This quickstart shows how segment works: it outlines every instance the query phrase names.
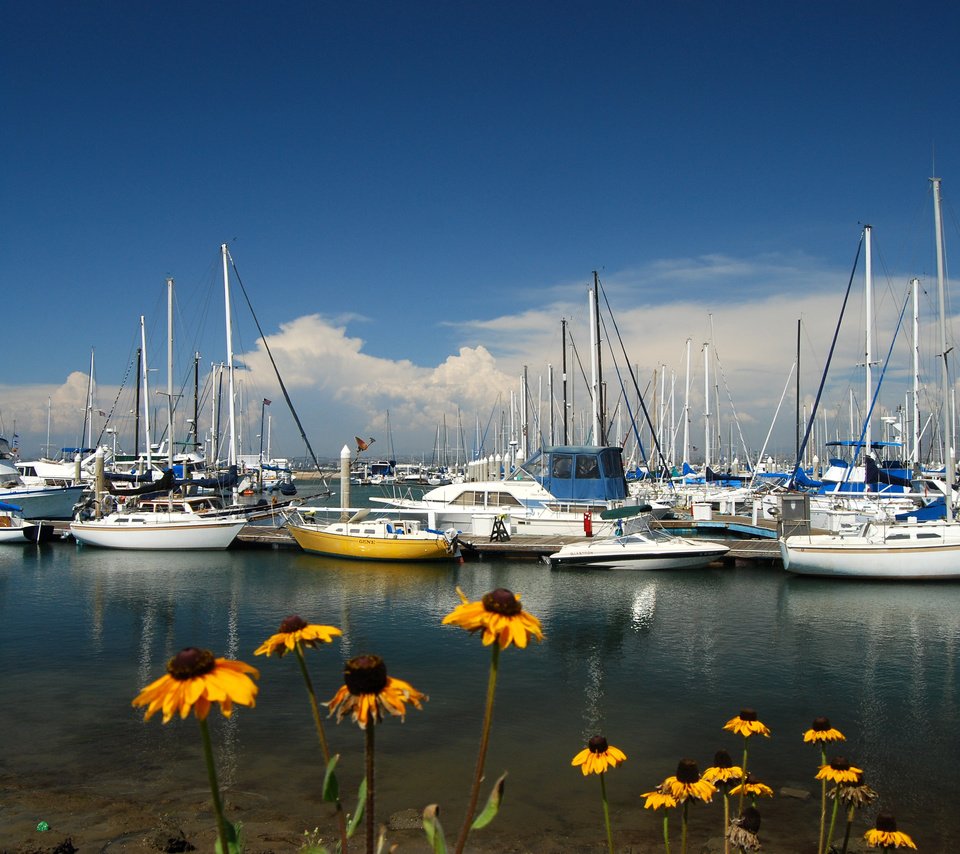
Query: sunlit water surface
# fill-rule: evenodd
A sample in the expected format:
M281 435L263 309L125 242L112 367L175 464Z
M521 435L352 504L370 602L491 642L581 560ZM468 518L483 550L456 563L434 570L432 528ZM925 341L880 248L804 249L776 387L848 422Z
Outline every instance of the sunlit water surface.
M261 667L260 692L256 709L239 709L230 721L211 714L224 785L273 799L297 832L315 824L321 761L296 660L254 658L253 651L290 613L343 628L342 641L306 654L320 699L329 699L340 686L343 659L366 651L383 655L390 672L430 695L422 712L411 708L404 723L391 719L377 731L379 815L440 802L451 834L459 823L474 762L490 655L476 637L440 621L457 604L456 585L474 599L497 586L511 588L543 623L545 642L502 653L488 779L509 770L506 804L488 833L491 839L603 838L597 785L569 765L586 740L599 732L628 754L628 762L607 776L614 826L623 839L642 843L659 839L661 817L643 809L639 795L673 772L680 757L694 757L703 769L722 746L739 762L743 742L721 728L742 707L754 707L774 736L750 740L750 768L776 790L785 785L810 789L812 800L761 804L767 850L800 851L797 840L815 837L819 813L818 750L802 743L802 733L817 715L825 715L848 736L840 751L858 766L923 851L948 851L959 837L958 652L960 645L960 585L866 584L791 578L774 568L746 567L676 572L554 571L535 561L396 566L345 562L276 550L167 554L106 551L60 544L0 548L0 660L3 672L0 718L4 773L44 783L73 774L77 786L147 799L173 787L205 783L192 722L146 723L129 702L182 646L199 646ZM354 792L362 770L362 736L354 725L329 723L327 731L341 761L343 789ZM720 821L716 806L696 810L693 826L704 839Z

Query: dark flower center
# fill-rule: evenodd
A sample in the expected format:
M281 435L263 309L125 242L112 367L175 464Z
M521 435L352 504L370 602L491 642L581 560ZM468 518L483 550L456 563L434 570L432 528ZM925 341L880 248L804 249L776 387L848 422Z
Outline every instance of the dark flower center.
M740 710L739 716L742 721L754 721L758 720L757 713L755 710L747 708Z
M602 754L608 750L608 743L606 737L597 735L591 738L588 743L588 747L593 753Z
M290 615L281 622L280 627L280 633L292 633L304 629L308 624L298 615Z
M740 826L744 829L756 835L760 829L761 820L759 811L753 807L747 807L741 815Z
M820 716L814 719L812 726L813 731L818 732L823 732L831 729L830 722L827 717Z
M831 760L830 766L833 770L840 771L849 771L851 766L849 762L846 758L837 756Z
M522 608L521 604L512 591L504 588L498 588L493 591L488 593L483 596L482 600L485 610L507 616L515 616L521 612Z
M688 759L681 759L678 764L676 776L678 781L687 784L697 783L700 779L700 776L697 764L694 760Z
M167 665L167 671L175 679L182 681L201 676L212 671L215 666L215 658L211 651L194 648L185 648L169 661Z
M896 822L894 817L892 814L882 812L878 814L876 821L876 829L885 832L896 832L897 828Z
M733 767L732 760L727 750L723 749L717 751L714 758L714 766L720 768L729 768Z
M350 693L356 696L364 694L378 694L387 686L387 670L383 659L375 655L369 654L352 658L345 663L344 672L344 682Z

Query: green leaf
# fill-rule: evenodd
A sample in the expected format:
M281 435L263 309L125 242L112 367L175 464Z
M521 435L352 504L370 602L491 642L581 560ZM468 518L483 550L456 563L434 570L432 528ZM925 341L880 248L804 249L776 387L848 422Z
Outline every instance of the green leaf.
M242 822L233 823L226 821L227 850L226 854L243 854ZM224 854L220 843L219 832L214 849L216 854Z
M334 772L335 767L339 759L339 754L332 756L326 767L323 784L322 795L325 802L337 803L339 799L339 787L337 779Z
M446 854L447 850L442 828L439 821L439 805L435 804L431 804L423 810L423 827L433 854Z
M481 829L491 822L498 812L503 795L507 773L505 772L495 783L483 811L477 816L471 825L471 830Z
M358 792L358 802L354 815L350 818L347 829L347 834L348 838L352 836L358 827L364 813L366 803L367 791L367 783L365 777L361 783Z

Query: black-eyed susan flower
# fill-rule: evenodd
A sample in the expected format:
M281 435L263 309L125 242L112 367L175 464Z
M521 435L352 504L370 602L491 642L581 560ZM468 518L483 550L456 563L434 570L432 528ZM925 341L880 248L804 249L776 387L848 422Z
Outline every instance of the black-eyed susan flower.
M521 648L526 648L530 635L542 641L543 635L539 619L523 609L519 597L509 590L500 588L485 594L480 601L470 602L458 587L457 591L462 603L443 619L442 624L457 625L471 632L482 631L482 642L486 647L496 641L500 649L505 649L512 643Z
M609 744L604 736L594 736L588 741L588 746L575 755L571 763L574 767L579 765L584 776L591 774L603 774L608 768L613 768L627 759L626 755L618 748Z
M308 624L298 615L291 615L282 621L278 632L270 637L260 645L255 652L256 655L270 655L275 654L280 657L296 648L298 644L304 647L314 648L321 643L331 643L334 637L342 635L342 631L338 628L331 626Z
M917 849L916 845L908 834L897 830L896 821L891 813L882 812L877 815L875 827L865 833L864 838L870 847L901 848Z
M364 730L370 722L377 723L382 722L384 712L405 719L406 703L410 703L418 709L422 709L422 702L429 699L405 681L388 676L386 666L382 658L369 654L352 658L344 664L344 684L327 704L331 716L336 712L338 724L347 715Z
M258 688L251 678L259 678L257 669L240 661L217 658L209 651L195 648L185 648L167 663L167 674L144 688L132 702L133 707L147 706L143 719L147 720L158 711L163 711L163 723L167 723L176 712L185 719L192 710L199 720L205 720L213 703L219 703L223 715L229 717L232 713L233 704L254 707Z
M754 734L761 734L768 738L770 735L770 729L758 720L756 710L745 708L740 710L739 715L733 718L726 723L723 728L745 737L748 737Z
M760 813L753 807L747 807L739 817L732 819L726 834L727 838L732 845L744 851L753 851L760 850L761 846L757 835L760 827Z
M860 775L862 775L862 769L851 766L849 762L846 758L837 756L833 758L830 763L822 766L816 775L816 779L824 780L828 780L836 784L852 783L856 783Z
M707 768L702 775L702 779L719 786L724 785L737 784L743 777L742 767L733 765L729 752L722 749L715 753L713 766Z
M645 798L644 809L653 809L654 811L663 808L672 808L678 806L678 801L669 791L665 791L662 783L652 791L641 794L641 797Z
M814 719L811 728L804 732L803 737L804 742L811 743L821 743L835 742L845 740L845 736L838 730L832 727L828 718L820 716Z
M710 782L701 778L696 761L689 759L681 759L678 765L676 775L669 777L661 784L663 791L667 791L680 803L690 800L699 800L705 802L710 802L717 791L716 787Z
M746 794L755 797L759 796L766 797L773 797L773 792L772 788L761 782L752 774L748 774L745 780L738 785L731 789L730 794L739 794L741 791Z

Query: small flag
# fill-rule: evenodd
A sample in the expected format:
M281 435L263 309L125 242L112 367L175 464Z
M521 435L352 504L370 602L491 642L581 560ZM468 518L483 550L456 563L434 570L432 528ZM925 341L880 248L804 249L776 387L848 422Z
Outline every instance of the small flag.
M271 405L271 400L264 398L263 400L263 404L266 405Z

